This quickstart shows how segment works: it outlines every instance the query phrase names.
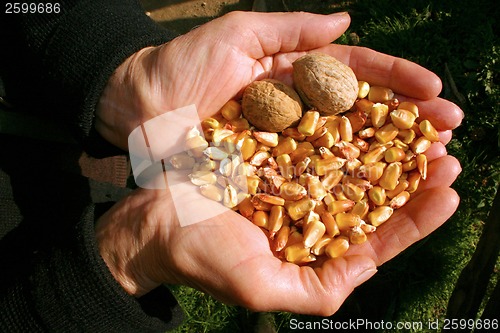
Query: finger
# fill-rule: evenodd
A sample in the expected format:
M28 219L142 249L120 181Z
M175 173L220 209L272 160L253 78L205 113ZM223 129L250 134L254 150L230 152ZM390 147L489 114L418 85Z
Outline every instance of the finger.
M420 193L432 188L445 186L446 187L450 186L456 179L462 170L459 161L455 157L448 155L442 157L432 161L428 166L427 175L428 175L426 180L421 180L417 189L416 193Z
M450 130L446 130L448 131L443 131L439 132L439 139L441 143L445 145L449 143L451 141L452 137L452 131Z
M238 39L239 49L254 59L258 59L281 52L301 51L317 48L328 44L340 37L350 24L350 16L346 13L337 13L329 15L321 15L302 12L288 13L266 13L244 12L233 12L217 20L224 20L227 34Z
M362 244L351 248L346 254L362 254L367 255L373 259L377 265L381 265L395 256L412 244L428 235L442 225L446 220L450 218L457 208L459 203L459 198L457 194L453 189L446 187L436 187L421 193L404 206L396 211L390 219L378 228L376 232L369 235L368 241Z
M366 48L341 45L330 45L319 50L330 54L351 67L359 80L366 81L373 85L388 87L400 94L423 100L434 98L439 94L442 88L441 81L437 75L417 64L404 59L391 56Z
M431 146L425 153L425 154L427 158L428 162L430 162L434 160L447 155L447 151L445 146L440 142L436 142L431 145Z
M350 256L327 261L321 268L314 269L306 266L301 267L294 264L286 263L281 264L280 268L273 276L274 280L266 279L257 290L253 288L252 297L245 306L260 311L266 311L277 310L304 314L328 316L336 312L347 297L352 293L353 289L364 282L376 273L376 265L371 259L364 256Z
M454 129L460 125L464 117L463 111L455 104L447 100L440 98L436 98L429 100L418 100L399 95L395 97L402 101L410 101L416 104L419 109L419 120L428 119L436 129L441 131Z

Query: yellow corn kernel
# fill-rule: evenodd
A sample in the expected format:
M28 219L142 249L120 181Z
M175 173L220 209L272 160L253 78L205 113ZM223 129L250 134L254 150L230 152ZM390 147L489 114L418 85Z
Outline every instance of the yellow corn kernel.
M275 245L275 251L279 252L280 251L284 249L288 242L290 234L291 231L289 226L282 226L280 230L276 233L274 245Z
M306 230L309 224L315 221L320 221L320 215L313 210L308 212L307 212L305 216L302 219L302 226L304 231Z
M342 168L346 162L346 160L341 158L337 157L334 157L336 156L324 159L320 158L313 161L314 169L317 175L322 176L327 175L325 174L331 170L337 170Z
M362 165L362 163L361 161L357 159L353 159L346 162L345 166L345 170L347 174L349 174L354 175L359 169Z
M385 102L394 98L394 94L392 90L388 88L379 86L371 86L369 91L368 98L371 101L377 103Z
M257 141L269 147L275 147L277 146L279 141L278 142L279 137L278 133L264 132L259 132L255 131L257 132L253 132L253 135Z
M217 147L220 146L223 140L226 139L226 141L231 141L229 142L235 143L235 139L238 135L231 130L224 128L213 129L212 137L211 141L213 145Z
M339 126L339 130L340 136L343 141L351 142L353 138L353 133L352 126L348 118L344 116L342 116L340 120Z
M298 244L298 243L302 244L303 240L303 234L297 230L298 229L294 226L290 227L290 232L286 246L290 246L294 244Z
M390 200L389 206L393 209L397 209L401 207L409 201L410 197L410 193L407 192L407 191L403 191L397 195Z
M411 129L416 119L416 116L410 111L398 108L390 113L391 119L393 123L397 128L402 129Z
M367 224L363 222L364 223L361 223L360 227L366 235L367 234L375 232L377 228L374 226L370 224Z
M421 177L420 173L417 171L413 171L409 173L408 176L407 180L409 184L406 190L407 192L412 193L416 191L419 185L419 184Z
M349 175L345 175L345 176L343 179L343 183L345 184L349 183L353 184L366 191L370 189L374 186L367 180L355 177Z
M353 160L358 158L359 157L361 152L360 149L353 144L349 142L345 141L342 141L335 145L335 150L338 150L339 155L344 158L348 160Z
M411 145L411 147L414 153L417 154L423 154L431 145L431 141L426 138L427 137L423 136L415 140Z
M302 199L303 197L307 195L307 190L301 185L297 183L293 182L286 182L281 185L279 189L280 191L280 195L283 199L288 200L294 201Z
M341 170L331 170L327 171L322 180L323 187L328 191L332 189L335 186L341 181L344 174Z
M238 207L239 213L243 216L249 219L253 216L255 210L253 204L251 203L251 199L250 195L247 195L244 199L239 202ZM265 227L267 228L267 223Z
M368 82L364 81L358 81L358 98L362 99L368 96L368 94L370 90L370 86Z
M387 206L377 206L373 211L368 214L368 220L370 224L376 227L380 226L380 225L388 220L391 216L394 210L391 207Z
M419 113L417 105L411 102L407 101L403 101L398 105L398 109L402 109L407 110L413 113L417 119L419 117Z
M385 152L384 157L385 161L389 163L402 161L406 155L404 150L400 148L396 147L391 147Z
M409 161L402 164L402 168L403 172L408 172L417 168L417 164L416 159L413 159Z
M320 221L315 220L308 223L305 229L303 243L306 248L311 248L315 243L321 239L325 233L326 232L326 228L324 224Z
M393 140L397 135L399 131L397 127L393 124L392 123L388 123L376 131L375 136L376 140L381 144L385 144Z
M269 229L269 215L266 211L260 210L256 210L252 215L252 222L257 226L262 228Z
M400 180L399 184L398 184L394 190L392 190L386 191L386 194L389 199L391 199L400 193L408 188L409 184L407 180Z
M221 109L220 112L225 119L229 121L235 119L240 118L241 114L241 106L237 101L233 100L229 100Z
M360 226L356 226L352 228L349 233L349 239L352 244L361 244L367 241L367 237L365 233Z
M426 155L422 154L418 154L416 158L416 162L418 170L421 175L421 177L424 181L427 177L427 164L428 164Z
M344 213L339 213L335 216L335 220L340 231L345 231L355 226L359 226L361 222L361 218L357 215L352 213L348 213L342 212Z
M330 148L337 142L331 133L327 131L326 133L317 139L312 143L314 147L318 148L323 147Z
M303 174L308 167L311 162L311 158L307 157L306 157L295 165L295 176L298 177Z
M321 182L317 176L310 176L306 178L306 181L307 191L311 198L321 200L326 196L326 190Z
M212 117L202 120L201 125L203 129L210 129L214 130L217 129L222 128L222 126L217 119L216 119Z
M383 126L385 124L388 114L389 109L387 105L381 103L377 103L373 105L370 115L372 124L375 128L379 128Z
M281 197L271 195L263 193L259 193L254 196L263 202L278 206L283 206L285 203L285 199Z
M361 98L363 99L358 99L354 104L354 109L357 111L362 112L366 115L369 116L372 109L372 107L375 103L365 98Z
M385 189L388 190L392 190L397 186L399 182L399 178L403 172L402 167L402 163L400 162L393 162L388 165L384 171L379 181L379 185Z
M310 253L310 249L305 247L302 243L298 243L288 246L284 249L286 261L293 263L298 263L303 259L307 257Z
M287 154L283 154L276 157L276 161L278 165L280 172L283 177L289 181L293 178L294 174L293 164L292 164L290 156Z
M320 215L321 220L325 226L326 230L326 234L331 237L332 237L336 236L340 234L340 231L335 220L335 219L332 214L327 211L323 211Z
M319 112L315 111L307 111L302 117L299 124L297 128L300 133L306 135L304 136L309 136L314 134L319 118Z
M373 127L367 127L367 128L360 130L358 133L359 138L363 139L367 139L372 137L375 135L376 129Z
M315 208L316 204L311 198L306 197L296 201L294 201L287 205L286 209L288 214L293 221L296 221L304 217L307 213L311 211Z
M354 206L351 211L352 214L354 214L358 215L361 219L365 219L369 211L369 205L367 201L362 200L362 201L357 202Z
M295 150L290 153L289 154L292 161L292 163L297 163L297 162L302 160L306 157L307 157L311 156L315 154L315 149L313 145L309 142L305 141L304 142L300 142L297 146Z
M236 132L241 132L245 130L249 130L250 129L250 125L247 119L243 118L238 118L229 121L228 124L233 131Z
M279 142L277 146L273 148L273 150L272 155L275 157L284 154L289 154L293 152L293 151L297 149L297 142L291 137L286 137L279 141Z
M416 136L415 131L411 130L413 129L408 129L406 130L400 130L398 134L398 136L402 141L402 142L406 144L410 144L414 140Z
M326 127L322 126L321 127L317 127L312 135L308 136L306 136L306 142L312 142L318 139L327 133L327 131Z
M250 165L258 167L263 165L271 156L268 151L257 151L249 160Z
M245 161L249 160L255 153L256 151L257 146L257 142L254 138L247 137L243 139L243 140L240 151L243 159Z
M231 185L227 184L224 190L223 199L223 205L229 208L233 208L237 206L238 204L237 190Z
M332 239L330 236L326 235L325 235L319 239L313 246L311 249L311 253L317 256L320 256L325 254L325 250L328 245L331 241Z
M273 239L275 234L276 234L283 225L284 220L285 210L283 206L275 206L277 205L271 207L269 218L269 228L270 238Z
M395 138L393 141L394 145L394 147L402 149L405 152L409 150L409 145L405 143L399 139Z
M419 128L422 133L428 140L432 142L436 142L439 141L439 136L438 132L434 127L429 120L424 120L420 122L419 127Z
M359 167L359 174L363 177L365 178L372 183L374 183L378 181L382 176L384 172L386 165L385 163L381 162L376 162L374 163L366 164Z
M333 215L335 215L342 212L346 212L350 210L354 207L355 203L354 201L350 200L337 200L339 201L334 201L330 202L327 206L328 212Z
M223 200L224 192L223 194L223 189L213 184L204 184L199 187L202 195L212 200L219 202Z
M336 258L341 256L345 254L347 251L349 247L349 242L348 238L341 236L335 238L326 246L325 251L326 255L330 258Z
M342 188L343 192L347 198L353 201L357 202L364 198L365 192L363 189L352 183L347 183L342 185Z
M217 180L217 176L214 172L208 171L197 171L188 175L188 176L193 184L198 186L208 184L215 184Z
M301 141L305 139L306 137L305 135L299 132L297 128L293 127L290 127L282 131L283 136L293 138L294 140Z
M387 147L383 146L379 146L371 150L360 157L360 159L365 165L370 164L381 161L384 157Z
M386 194L385 189L379 186L375 186L368 191L368 195L371 200L375 205L379 206L384 204L386 199Z

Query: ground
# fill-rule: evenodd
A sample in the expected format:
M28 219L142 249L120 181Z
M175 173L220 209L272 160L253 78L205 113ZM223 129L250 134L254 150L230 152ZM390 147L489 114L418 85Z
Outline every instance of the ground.
M292 0L207 0L141 0L146 10L153 19L161 23L162 25L179 33L185 33L193 28L228 12L238 10L248 11L253 9L259 11L285 11L302 10L314 12L334 11L344 1L330 1L312 0L306 1Z

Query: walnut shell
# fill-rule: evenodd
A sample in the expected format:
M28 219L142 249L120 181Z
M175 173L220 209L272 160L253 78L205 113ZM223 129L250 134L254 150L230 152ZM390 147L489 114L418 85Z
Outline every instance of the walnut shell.
M304 56L296 60L293 64L293 76L295 88L304 102L309 106L316 109L323 115L334 115L349 110L353 105L357 98L359 88L357 79L352 69L335 58L326 54L312 53Z
M285 129L298 123L302 115L302 103L299 96L293 88L280 81L272 79L266 79L252 82L244 91L242 101L242 112L245 118L253 125L260 130L270 132L280 132Z

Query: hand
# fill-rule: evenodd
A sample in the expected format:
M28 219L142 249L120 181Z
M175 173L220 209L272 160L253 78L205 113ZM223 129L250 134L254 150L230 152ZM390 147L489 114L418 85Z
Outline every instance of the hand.
M410 98L418 104L422 117L430 119L440 131L441 143L435 143L427 154L430 161L428 175L411 202L399 210L362 245L353 247L345 257L326 261L318 268L302 267L282 262L273 256L266 237L261 230L236 213L229 211L213 219L181 228L177 220L169 191L139 189L116 205L98 221L96 232L102 256L117 280L132 295L141 296L162 283L185 284L204 291L225 302L244 306L257 311L281 310L308 314L329 315L335 312L353 289L373 275L377 266L395 256L411 244L432 232L451 216L458 206L459 198L449 186L460 172L459 161L447 155L444 144L449 142L451 130L461 123L462 111L453 104L437 97L442 84L436 75L413 63L367 49L329 44L347 28L350 19L346 14L325 16L302 13L232 13L196 29L161 47L144 49L130 58L120 67L104 92L96 125L105 138L122 147L126 147L126 136L140 123L164 112L193 103L197 106L201 119L214 114L228 100L239 94L252 80L271 77L291 83L291 62L306 52L316 50L333 55L353 68L359 80L390 87L404 98Z

